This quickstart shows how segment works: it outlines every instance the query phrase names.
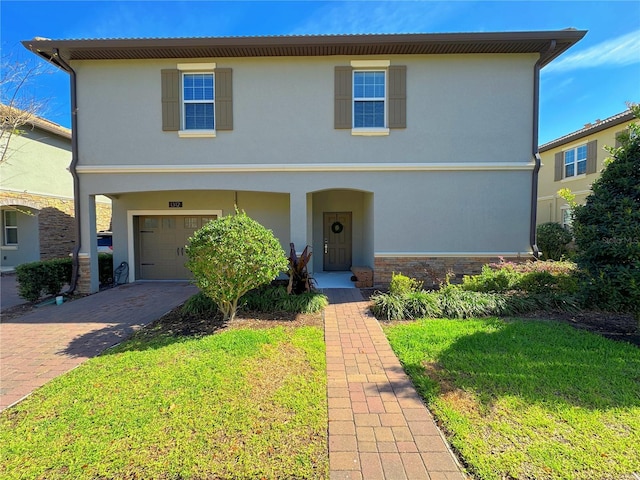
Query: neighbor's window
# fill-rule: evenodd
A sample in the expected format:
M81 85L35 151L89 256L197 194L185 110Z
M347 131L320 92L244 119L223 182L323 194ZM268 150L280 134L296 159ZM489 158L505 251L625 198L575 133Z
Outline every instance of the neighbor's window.
M17 215L17 211L8 210L3 211L4 241L4 245L9 246L18 245L18 234Z
M587 145L585 144L564 152L564 173L565 178L583 174L586 174L587 162Z
M213 130L215 125L214 118L214 75L211 71L206 73L183 73L183 125L185 130Z
M385 116L386 82L386 71L354 71L353 78L353 128L386 128Z

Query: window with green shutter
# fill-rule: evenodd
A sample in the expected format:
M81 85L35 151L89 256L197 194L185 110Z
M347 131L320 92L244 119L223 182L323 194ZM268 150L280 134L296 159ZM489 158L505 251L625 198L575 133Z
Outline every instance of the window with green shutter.
M215 64L194 64L179 64L177 69L166 69L161 71L162 107L162 131L177 131L180 136L215 136L215 132L221 130L233 130L232 68L215 68Z

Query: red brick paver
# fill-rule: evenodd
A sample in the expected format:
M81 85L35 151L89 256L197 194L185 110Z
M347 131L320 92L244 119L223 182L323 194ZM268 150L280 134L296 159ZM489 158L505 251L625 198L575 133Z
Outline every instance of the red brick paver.
M17 402L52 379L74 368L85 361L127 338L137 329L155 320L182 303L197 291L196 287L186 282L145 282L124 285L59 305L48 305L17 318L1 321L0 326L0 410Z
M328 383L327 388L329 413L329 455L331 480L352 478L428 480L438 478L453 480L466 478L427 409L397 359L376 319L368 313L368 306L357 289L326 289L331 304L325 311L325 334Z

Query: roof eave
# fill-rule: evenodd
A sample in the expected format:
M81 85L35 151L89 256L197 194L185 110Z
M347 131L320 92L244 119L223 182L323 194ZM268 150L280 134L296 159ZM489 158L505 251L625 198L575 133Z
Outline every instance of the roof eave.
M542 153L567 144L574 142L583 138L630 121L636 117L633 112L629 111L618 114L608 118L588 128L584 128L546 143L539 148L539 152ZM614 118L618 116L619 114L619 118Z
M409 54L413 52L424 53L508 53L512 51L519 53L540 53L541 65L545 65L581 39L587 32L573 29L556 31L526 32L452 33L418 34L332 35L296 36L181 38L53 40L38 38L21 42L26 48L61 67L55 60L56 51L66 61L78 59L196 58L203 55L226 57L235 56L246 57L269 56L308 56L380 54ZM549 52L548 46L554 40L557 44L555 51Z

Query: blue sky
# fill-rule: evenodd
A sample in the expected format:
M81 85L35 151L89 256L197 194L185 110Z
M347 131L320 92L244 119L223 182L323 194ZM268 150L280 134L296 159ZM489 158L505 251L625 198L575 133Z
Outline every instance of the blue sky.
M40 62L18 43L37 36L55 39L100 38L227 36L372 33L422 33L557 30L572 27L589 32L584 39L541 72L540 144L577 130L587 123L625 111L625 102L640 102L640 1L496 1L323 1L147 1L57 1L1 0L0 5L0 42L3 60ZM34 77L28 88L33 95L49 99L45 117L64 126L70 125L68 76L58 70Z

